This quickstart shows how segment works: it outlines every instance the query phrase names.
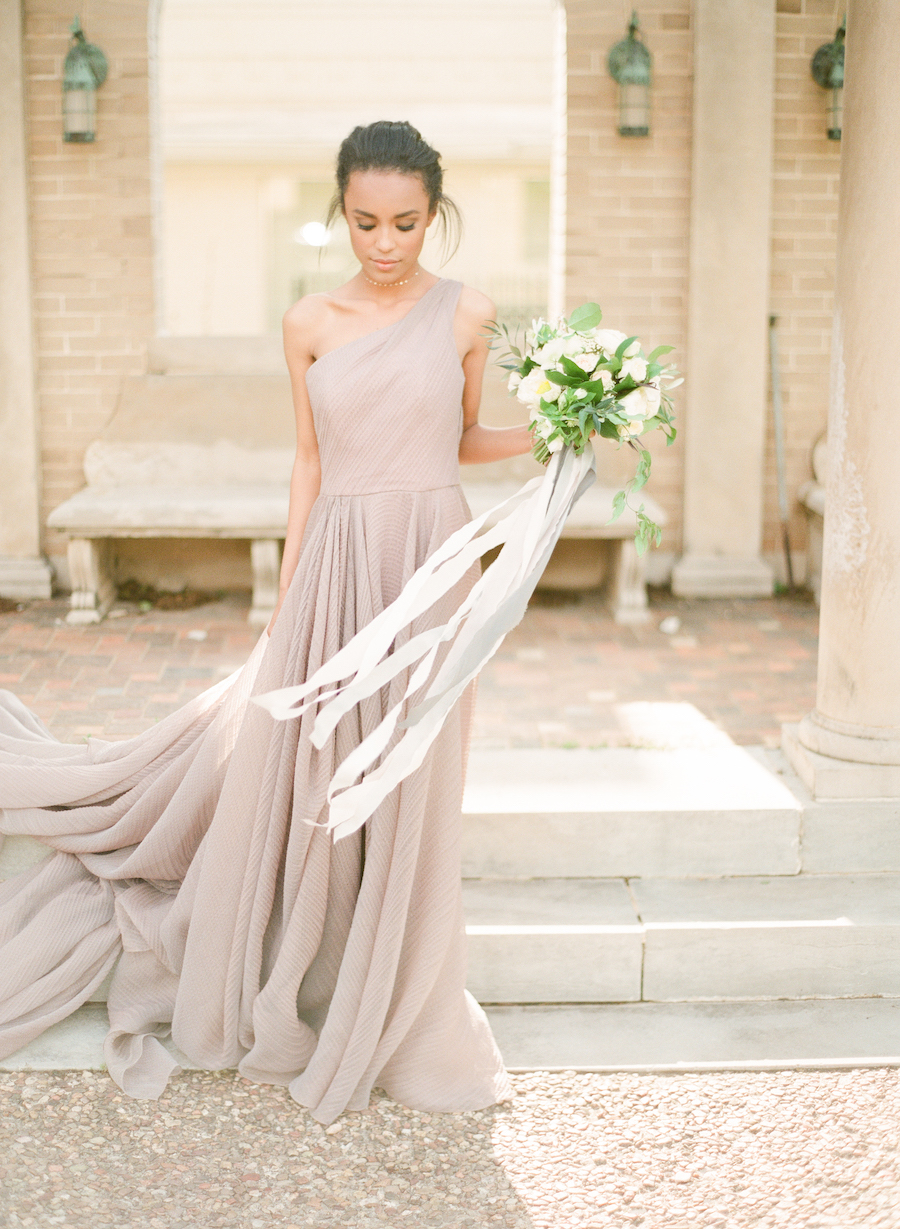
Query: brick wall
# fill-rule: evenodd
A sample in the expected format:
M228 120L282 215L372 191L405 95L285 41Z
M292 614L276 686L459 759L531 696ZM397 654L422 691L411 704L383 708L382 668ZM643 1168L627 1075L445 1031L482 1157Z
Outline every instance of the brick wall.
M787 488L791 507L790 533L793 549L806 549L806 520L796 499L797 488L811 475L811 446L826 424L828 398L839 173L840 143L826 139L825 93L812 79L809 65L816 48L833 38L838 21L833 0L778 0L775 105L771 311L777 316L785 422ZM773 553L781 549L774 441L770 417L767 443L764 548Z
M108 420L116 404L123 377L143 370L146 342L153 332L153 265L148 78L147 0L86 0L79 12L88 40L100 46L109 60L109 77L98 93L97 141L93 144L66 144L61 137L61 70L69 44L68 32L74 10L70 0L26 0L24 36L38 390L42 448L44 520L49 511L83 485L82 461L85 449ZM48 535L44 547L52 557L64 552L56 535Z
M639 334L649 349L663 342L677 347L673 359L684 365L689 219L692 55L689 0L647 0L638 7L641 27L653 57L652 132L648 138L625 138L618 136L618 93L605 65L609 49L626 35L627 12L618 0L567 0L568 36L568 189L567 304L570 309L586 299L600 302L607 325ZM683 466L679 443L668 450L661 440L651 442L654 459L651 491L670 514L662 548L667 552L680 551ZM599 462L612 476L628 459L608 454Z
M689 0L652 0L639 6L640 23L653 57L653 112L650 138L622 138L617 135L617 91L605 67L608 51L625 33L626 10L615 0L567 0L569 92L567 306L589 299L600 301L608 324L641 334L651 346L663 340L677 347L674 357L684 369L689 230L692 49ZM833 37L837 22L833 0L773 0L778 8L774 150L771 311L778 316L792 546L804 551L807 527L795 493L810 474L810 446L826 424L840 145L825 138L825 95L810 77L809 62L816 48ZM679 447L661 451L657 441L651 490L670 515L662 549L680 552L683 471ZM781 547L774 441L770 413L765 470L764 551L778 557ZM605 460L614 473L619 458Z

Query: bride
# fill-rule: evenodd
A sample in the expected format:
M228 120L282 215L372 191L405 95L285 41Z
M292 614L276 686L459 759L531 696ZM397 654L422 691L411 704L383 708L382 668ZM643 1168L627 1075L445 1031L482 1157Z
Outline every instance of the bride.
M156 1098L179 1067L160 1039L168 1035L195 1064L212 1069L236 1066L247 1079L282 1085L323 1124L366 1104L375 1084L409 1107L434 1111L474 1110L510 1096L510 1085L486 1019L465 988L465 942L460 893L460 817L469 721L468 697L457 705L421 765L387 796L363 828L336 843L324 828L328 785L337 767L406 692L406 671L344 716L321 748L310 742L314 713L278 723L250 697L301 683L394 600L422 562L470 517L459 484L459 463L489 462L530 451L528 427L493 429L478 424L478 409L493 305L482 293L422 269L419 260L427 229L438 216L445 228L458 218L443 190L439 156L408 123L381 122L355 129L340 147L331 219L343 215L361 271L340 289L303 298L286 312L283 334L298 427L278 608L245 668L134 739L64 746L8 691L0 694L0 833L29 833L56 852L0 887L0 1053L9 1054L84 1003L112 969L105 1054L111 1076L129 1095ZM404 633L404 639L447 619L477 577L477 569Z

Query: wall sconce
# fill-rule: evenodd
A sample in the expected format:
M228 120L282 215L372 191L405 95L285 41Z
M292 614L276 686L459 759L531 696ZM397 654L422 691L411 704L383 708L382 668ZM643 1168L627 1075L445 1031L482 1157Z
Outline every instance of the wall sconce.
M650 132L651 55L644 43L639 40L639 26L636 10L632 14L627 37L610 50L608 58L608 70L619 87L619 134L623 136L648 136Z
M817 85L830 92L827 107L828 118L827 137L832 140L840 140L842 132L842 95L844 80L844 64L846 21L846 15L835 35L833 42L824 44L815 52L811 62L811 73Z
M62 86L63 92L63 133L65 141L82 143L95 141L96 113L96 90L107 78L108 64L104 54L97 46L87 43L78 16L71 25L73 41L65 60Z

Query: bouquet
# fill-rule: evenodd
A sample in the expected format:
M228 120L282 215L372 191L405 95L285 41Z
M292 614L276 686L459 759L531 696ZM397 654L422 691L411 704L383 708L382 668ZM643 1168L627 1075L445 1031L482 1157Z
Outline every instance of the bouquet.
M612 521L622 514L631 493L643 487L650 476L651 452L635 443L639 436L660 427L670 444L677 438L669 392L682 382L675 368L658 361L673 348L662 344L645 356L637 337L599 326L603 314L597 304L589 303L551 324L541 319L534 321L521 350L514 344L506 327L491 323L492 345L505 342L508 348L498 361L510 373L508 390L529 408L533 441L532 453L544 465L552 454L570 446L580 456L594 434L631 446L639 455L635 476L614 498ZM645 514L643 503L635 512L637 521L636 548L642 555L652 541L659 546L662 530Z

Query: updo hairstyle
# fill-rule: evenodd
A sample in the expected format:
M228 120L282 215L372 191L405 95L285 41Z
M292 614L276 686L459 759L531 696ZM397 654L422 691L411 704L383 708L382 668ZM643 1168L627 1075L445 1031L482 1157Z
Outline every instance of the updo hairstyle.
M394 171L419 177L429 200L429 208L439 216L445 262L459 247L462 224L461 214L454 201L443 193L443 170L440 163L440 154L426 142L419 132L408 121L383 121L355 128L340 146L336 164L336 190L327 211L326 224L329 228L343 212L344 197L351 174L356 171Z

